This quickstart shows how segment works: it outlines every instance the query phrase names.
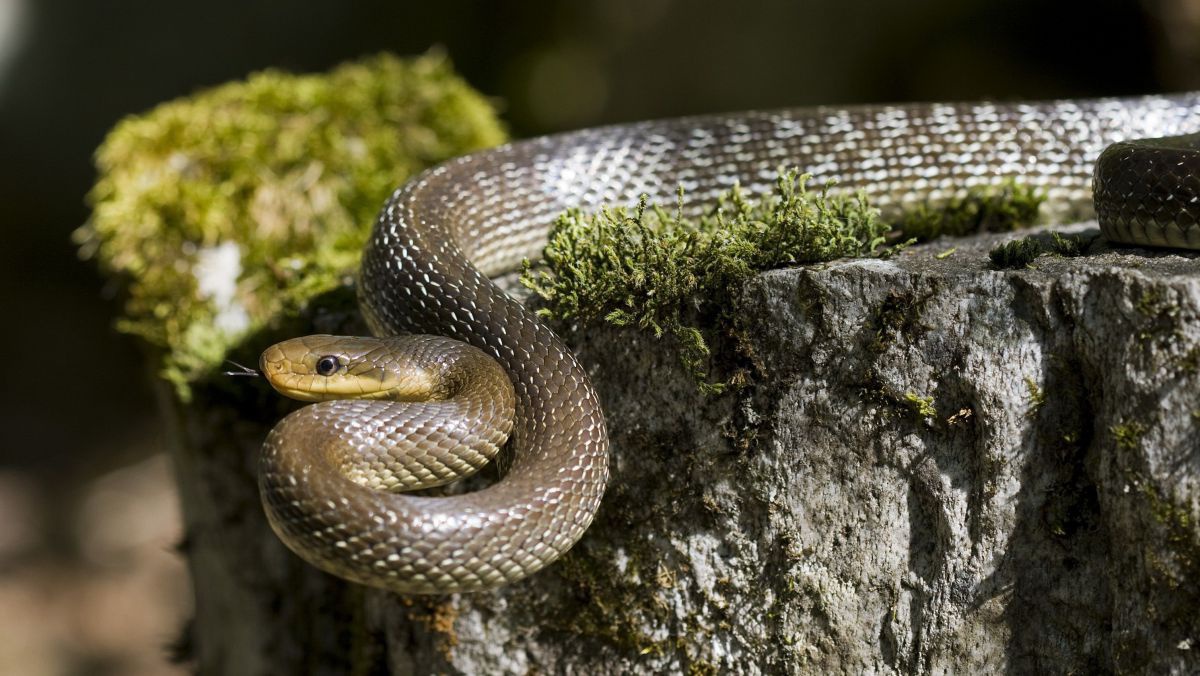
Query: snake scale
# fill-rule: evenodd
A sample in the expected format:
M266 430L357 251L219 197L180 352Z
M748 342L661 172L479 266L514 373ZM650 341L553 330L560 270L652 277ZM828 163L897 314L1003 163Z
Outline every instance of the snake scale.
M567 208L633 202L641 195L669 204L681 184L696 210L738 182L749 191L769 191L780 167L794 167L847 189L863 189L885 213L921 202L949 198L970 187L1012 178L1045 192L1052 215L1091 208L1094 166L1096 209L1104 235L1116 242L1200 249L1200 136L1179 136L1200 130L1200 93L1138 98L1008 104L917 104L804 109L682 118L591 129L519 142L453 160L423 173L396 191L383 208L361 261L360 304L373 332L388 339L312 337L283 342L264 353L261 369L283 393L312 401L357 394L368 400L325 401L296 411L276 426L263 446L259 486L270 523L282 540L306 561L349 580L403 593L443 593L489 589L518 580L544 567L576 543L593 519L608 479L608 439L603 413L585 369L550 329L488 279L539 255L554 217ZM506 443L513 459L506 475L481 491L443 497L407 496L396 491L444 483L477 470ZM1179 137L1165 140L1117 143L1151 137Z

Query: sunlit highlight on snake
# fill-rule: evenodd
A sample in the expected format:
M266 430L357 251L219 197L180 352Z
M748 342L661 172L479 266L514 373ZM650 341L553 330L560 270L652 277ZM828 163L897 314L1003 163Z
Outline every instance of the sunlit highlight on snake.
M358 286L363 313L379 339L310 336L272 346L259 365L276 389L300 399L321 401L289 415L272 430L261 454L260 489L269 521L284 543L309 563L349 580L402 593L443 593L491 589L524 578L554 561L580 538L595 516L608 478L608 438L604 417L587 372L555 334L488 279L540 254L550 223L563 209L635 202L642 193L658 203L672 203L681 184L696 211L738 182L749 191L769 191L780 167L794 167L847 189L863 189L885 212L961 194L965 189L1011 178L1044 192L1051 215L1086 212L1094 202L1102 233L1115 243L1200 249L1200 126L1200 93L1130 99L1010 104L925 104L804 109L675 119L599 128L521 142L456 159L426 172L397 190L383 208L363 258ZM417 497L398 492L443 484L479 470L507 443L513 460L506 474L486 489L449 497Z

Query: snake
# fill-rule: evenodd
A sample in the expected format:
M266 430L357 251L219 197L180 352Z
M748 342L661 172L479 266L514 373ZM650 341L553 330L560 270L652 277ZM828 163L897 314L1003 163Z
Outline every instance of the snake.
M962 195L964 191L1012 178L1043 193L1047 215L1094 212L1103 236L1115 243L1200 250L1200 96L1200 92L1131 98L1012 103L930 103L808 108L675 118L587 129L525 140L463 156L425 171L396 190L383 206L364 251L357 279L360 308L373 337L307 336L267 348L258 365L272 385L286 395L315 402L286 416L268 434L260 456L259 487L269 524L282 541L305 561L344 579L398 593L435 594L489 590L520 580L554 562L577 542L594 519L609 479L609 436L599 398L586 369L556 334L522 303L502 291L491 279L539 256L555 217L566 210L648 200L671 204L680 186L689 196L688 211L699 213L736 185L749 192L769 192L782 167L798 167L817 181L864 192L885 214ZM503 451L507 470L479 490L456 494L410 493L470 476Z

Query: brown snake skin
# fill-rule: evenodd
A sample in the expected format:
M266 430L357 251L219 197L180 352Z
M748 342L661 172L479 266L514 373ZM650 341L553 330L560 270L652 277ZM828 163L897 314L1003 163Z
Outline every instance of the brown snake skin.
M512 466L503 478L483 490L451 497L414 497L384 490L408 485L387 462L395 453L383 441L400 438L440 464L457 451L446 435L495 412L474 398L479 391L441 388L448 400L427 403L334 402L303 408L279 424L264 446L259 485L271 524L289 547L314 565L347 579L399 592L438 593L489 589L523 578L553 561L579 539L596 513L608 476L608 441L604 417L586 372L553 331L487 279L540 254L550 222L566 208L633 202L642 194L668 205L681 184L695 210L738 182L752 192L770 190L780 167L795 167L846 188L862 188L886 213L921 201L947 199L969 188L1011 177L1046 192L1050 215L1084 212L1091 206L1093 167L1103 148L1120 140L1184 134L1200 129L1200 93L1130 99L1011 104L924 104L807 109L674 119L593 129L521 142L456 159L426 172L399 189L384 207L362 261L359 299L376 334L430 333L465 341L499 361L516 395L510 444ZM1155 159L1118 145L1099 166L1096 182L1100 225L1107 238L1120 242L1200 248L1196 136L1176 142L1187 155L1182 166L1175 151L1159 150ZM454 399L471 420L445 419L429 411ZM474 432L494 447L502 444L492 432ZM459 350L470 371L487 369ZM336 353L337 344L320 343L315 350ZM360 448L366 459L354 460L351 448ZM392 406L391 413L378 413L375 405ZM421 425L400 427L418 417Z

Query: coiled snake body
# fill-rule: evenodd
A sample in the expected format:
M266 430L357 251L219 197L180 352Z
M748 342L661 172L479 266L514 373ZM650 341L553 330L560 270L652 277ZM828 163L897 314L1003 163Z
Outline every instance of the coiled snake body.
M604 418L587 374L558 337L487 278L539 255L550 223L563 209L635 202L641 194L668 204L681 184L696 210L738 182L749 191L768 191L781 167L794 167L847 189L863 189L887 212L1011 177L1046 193L1050 212L1077 211L1091 206L1093 171L1103 148L1117 141L1184 134L1200 129L1200 93L1132 99L1013 104L926 104L809 109L685 118L593 129L521 142L457 159L426 172L396 191L384 207L364 255L359 282L362 309L377 335L422 333L446 336L479 348L429 336L347 344L325 336L289 341L263 354L262 371L284 392L312 400L354 394L402 401L329 401L299 410L276 426L264 446L259 483L269 520L284 542L307 561L347 579L400 592L436 593L488 589L522 578L550 563L579 539L598 508L608 475L608 441ZM1117 242L1200 248L1200 136L1119 145L1106 152L1096 171L1096 207L1104 235ZM483 490L450 497L413 497L394 490L443 483L476 470L502 445L511 428L512 465L504 477ZM418 457L406 462L401 446ZM408 350L398 361L391 349Z

